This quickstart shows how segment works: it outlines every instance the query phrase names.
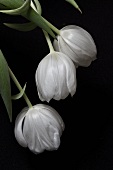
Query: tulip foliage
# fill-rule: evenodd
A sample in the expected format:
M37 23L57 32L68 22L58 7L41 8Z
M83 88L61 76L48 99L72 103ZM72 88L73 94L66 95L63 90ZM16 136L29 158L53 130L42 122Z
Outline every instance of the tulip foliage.
M76 74L76 70L78 66L88 67L96 58L97 51L95 43L91 35L87 31L80 27L75 25L68 25L60 30L53 25L42 16L42 11L40 2L37 0L0 0L0 12L9 15L20 15L29 21L26 23L2 23L8 27L14 29L18 31L30 31L38 27L43 31L45 37L50 51L37 65L35 76L35 81L37 88L38 95L40 100L49 102L52 99L58 100L65 99L70 93L72 97L75 94L77 85ZM28 106L21 111L16 120L14 129L15 137L19 144L24 147L28 147L33 153L40 153L46 150L54 150L59 148L60 142L60 138L64 129L64 123L61 117L56 110L51 107L47 105L39 104L33 106L25 92L26 85L22 88L19 82L12 71L9 67L7 62L1 50L0 52L0 93L6 107L10 120L12 122L12 100L16 100L21 98L23 96ZM19 94L14 95L11 94L11 90L10 77L12 79L19 90ZM82 13L82 12L77 4L74 0L65 0L72 5ZM53 37L53 43L51 40Z

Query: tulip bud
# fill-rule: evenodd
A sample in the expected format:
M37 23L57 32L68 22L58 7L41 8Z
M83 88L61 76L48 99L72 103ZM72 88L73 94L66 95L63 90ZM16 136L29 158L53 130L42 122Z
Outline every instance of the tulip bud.
M15 133L15 137L19 144L24 147L28 147L33 153L37 154L42 152L45 150L57 150L60 144L60 136L61 136L64 129L64 124L62 119L55 109L49 106L41 104L38 104L29 109L30 108L24 108L17 117L16 119L14 133Z
M93 39L89 33L87 31L80 27L74 25L70 25L65 27L60 30L60 35L57 36L57 40L55 39L53 44L56 51L57 51L61 52L65 54L74 61L76 66L82 66L86 67L90 65L92 61L94 61L96 59L97 49L96 51L96 46Z
M72 61L64 54L60 52L56 52L54 51L49 54L44 58L42 60L39 64L37 68L35 78L36 76L36 83L39 96L40 100L49 102L52 98L56 100L65 99L71 92L71 96L73 96L76 90L76 70L74 65Z

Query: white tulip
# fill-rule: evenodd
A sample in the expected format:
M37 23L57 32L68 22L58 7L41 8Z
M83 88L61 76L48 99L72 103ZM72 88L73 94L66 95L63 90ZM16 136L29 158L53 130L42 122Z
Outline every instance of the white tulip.
M76 70L74 65L70 58L69 58L64 54L60 52L55 52L55 51L50 53L44 58L43 58L41 62L40 62L36 71L36 76L35 74L37 88L40 100L49 102L52 98L56 100L65 99L71 92L71 96L73 96L76 90Z
M45 150L57 150L60 144L60 136L61 136L64 129L64 124L62 119L55 109L49 106L41 104L38 104L29 109L30 108L24 108L21 112L17 117L16 119L14 133L15 133L15 137L19 144L24 147L28 147L33 153L37 154L42 152Z
M57 40L55 39L53 44L56 51L59 51L65 54L74 61L76 66L82 66L86 67L90 65L92 61L94 61L96 58L97 51L96 46L92 37L87 31L80 27L74 25L70 25L65 27L60 30L60 35L57 36Z

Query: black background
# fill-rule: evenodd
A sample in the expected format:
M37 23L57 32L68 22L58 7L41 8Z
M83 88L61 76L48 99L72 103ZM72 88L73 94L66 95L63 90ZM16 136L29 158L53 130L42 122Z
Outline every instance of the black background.
M89 67L85 68L81 67L77 68L77 90L72 99L70 95L64 100L59 101L51 100L49 105L56 109L63 118L66 127L61 138L61 144L58 150L50 152L46 151L38 155L35 155L26 148L21 147L17 142L14 136L14 125L15 119L18 114L26 105L26 104L23 98L17 101L13 101L13 122L9 124L9 119L2 99L0 97L0 170L20 170L52 169L63 169L67 168L71 170L113 170L113 0L79 0L77 1L83 13L81 14L73 7L63 0L40 0L43 12L43 16L59 29L67 25L71 24L80 26L88 31L94 39L96 44L98 53L97 58ZM26 92L33 105L43 102L39 100L35 83L35 72L38 65L42 58L48 54L49 50L45 39L41 29L37 28L35 30L28 32L21 32L5 27L1 22L24 22L26 20L19 16L9 16L4 14L0 14L0 47L9 65L23 87L26 81L27 83ZM18 91L11 79L12 90L12 94L18 93Z

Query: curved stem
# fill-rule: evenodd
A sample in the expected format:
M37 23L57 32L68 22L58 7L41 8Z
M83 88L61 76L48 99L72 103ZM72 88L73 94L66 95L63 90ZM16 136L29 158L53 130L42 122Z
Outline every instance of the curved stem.
M43 17L40 15L34 10L30 7L28 11L21 14L22 16L31 21L41 28L48 32L53 38L55 38L55 34L53 32L50 28L48 24L44 21Z
M43 19L50 28L58 35L60 35L60 30L58 29L48 21L44 18L42 16Z
M57 34L59 35L60 33L60 31L54 26L44 18L30 6L30 8L28 10L21 13L19 14L24 17L30 21L31 21L38 26L43 29L47 32L54 38L56 38L54 33L53 32L53 31ZM24 1L22 0L16 1L18 0L13 0L13 3L11 0L10 2L8 1L3 2L2 4L9 8L10 9L17 9L23 5ZM39 9L40 10L41 10L40 6Z
M17 87L21 92L22 88L20 84L15 76L10 68L9 67L9 72L12 79ZM29 108L33 107L32 106L32 105L29 99L25 93L24 92L23 96Z
M49 45L50 53L54 51L54 49L49 36L47 32L43 30L43 32L47 41L48 47Z

